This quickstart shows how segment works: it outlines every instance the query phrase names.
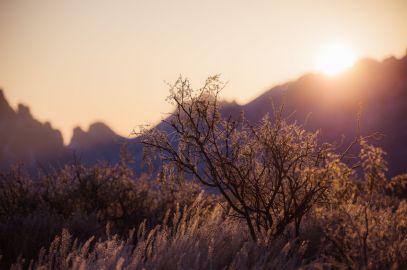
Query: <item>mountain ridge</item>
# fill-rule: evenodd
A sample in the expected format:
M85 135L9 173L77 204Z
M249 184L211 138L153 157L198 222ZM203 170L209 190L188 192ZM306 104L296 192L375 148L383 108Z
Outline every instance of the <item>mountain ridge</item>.
M380 131L386 135L383 140L377 143L388 152L390 175L401 173L407 170L407 146L403 147L404 141L407 137L407 119L403 116L407 114L407 55L399 59L392 57L379 61L368 58L359 60L352 68L338 75L331 77L316 73L307 73L297 79L273 87L249 102L242 104L234 102L221 102L221 115L231 115L237 117L243 110L247 119L254 122L260 120L266 113L273 114L271 100L278 106L284 104L284 111L286 116L294 113L291 120L300 123L305 122L310 112L306 128L310 130L321 130L323 139L329 141L338 141L343 134L348 141L354 138L359 131L366 134ZM99 160L106 160L112 162L118 162L120 149L123 144L128 144L135 156L136 163L140 163L141 157L141 145L131 145L137 139L128 139L117 134L109 127L103 123L99 122L91 124L86 132L79 127L75 128L69 145L63 146L61 133L48 123L41 123L32 117L28 107L19 104L17 111L12 110L3 93L0 89L0 131L5 134L8 139L0 142L1 157L0 168L4 168L15 162L22 160L33 166L35 158L45 162L54 161L57 155L62 160L68 160L73 153L77 153L86 163L93 163ZM357 126L357 117L362 103L361 125L359 130ZM26 143L10 143L11 138L18 138ZM33 139L27 141L23 134L35 134ZM166 130L164 124L158 124L158 128ZM140 171L140 164L135 164L135 170ZM41 140L38 134L42 135L47 140ZM40 149L31 145L41 145Z
M58 130L53 128L49 122L42 123L35 119L31 114L29 107L19 103L17 110L13 110L5 98L4 92L0 89L0 132L1 136L0 147L0 168L4 168L20 162L29 167L33 167L39 164L51 161L54 163L63 162L66 155L66 151L63 142L62 133ZM26 138L28 134L29 139Z

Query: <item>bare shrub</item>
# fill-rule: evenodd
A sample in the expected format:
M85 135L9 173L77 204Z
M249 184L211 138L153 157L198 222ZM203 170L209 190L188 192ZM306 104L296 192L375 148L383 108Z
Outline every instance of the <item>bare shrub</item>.
M136 179L128 166L126 157L117 165L102 163L89 167L75 163L49 174L43 174L35 181L17 169L0 173L0 268L31 269L407 269L407 231L406 174L395 177L389 181L386 176L387 168L383 150L369 144L366 139L372 136L357 137L343 153L336 153L332 146L318 141L318 133L306 132L301 125L291 124L282 117L280 109L257 124L250 124L242 115L240 119L224 118L219 114L217 97L223 85L216 76L208 79L203 88L193 91L187 80L181 78L172 86L169 100L176 104L176 111L157 129L143 130L141 140L144 145L145 162L157 168L156 158L161 162L158 176L145 175ZM350 165L343 160L350 156L354 162ZM204 192L198 181L214 194ZM357 155L350 155L356 145Z
M42 173L34 180L19 169L13 169L8 172L0 173L0 253L3 257L0 261L0 267L7 267L16 260L19 255L27 260L37 257L40 248L49 246L53 238L65 228L76 238L80 241L84 241L90 237L102 238L106 237L105 227L109 224L110 233L126 236L129 230L144 222L149 229L163 221L167 211L175 210L178 205L186 206L192 203L202 190L196 183L186 182L180 177L168 184L162 184L169 181L164 176L156 179L150 179L146 176L135 178L131 170L124 162L114 165L103 163L88 167L78 163L74 163L48 174Z
M407 201L386 195L385 189L387 181L385 176L386 164L383 158L384 152L380 148L374 147L361 140L360 162L363 169L364 179L358 181L349 179L343 180L343 175L354 176L354 172L349 174L348 167L337 167L338 175L342 172L342 183L350 183L344 186L338 186L334 185L331 191L337 199L332 201L331 207L320 208L315 217L320 220L320 225L323 230L326 241L325 250L321 253L326 255L330 265L341 265L351 269L402 269L407 268Z
M281 116L281 111L275 111L273 118L266 116L258 125L252 125L243 117L239 120L221 117L218 106L218 95L223 87L218 76L208 78L202 89L193 90L188 80L180 77L171 87L169 101L176 105L175 111L164 123L170 131L161 131L157 129L145 129L142 133L142 142L147 160L156 153L159 159L175 166L181 171L191 174L203 184L216 189L233 209L235 215L245 220L253 239L257 239L259 231L268 231L274 238L283 233L288 225L294 223L296 235L299 235L301 221L316 203L324 199L329 183L326 163L328 150L327 145L319 146L317 142L318 133L306 132L301 126L287 123Z

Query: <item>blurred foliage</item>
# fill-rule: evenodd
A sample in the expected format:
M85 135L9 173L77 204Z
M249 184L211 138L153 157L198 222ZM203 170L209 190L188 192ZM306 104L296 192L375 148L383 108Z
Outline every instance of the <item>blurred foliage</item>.
M176 113L167 122L181 133L166 133L155 130L143 130L146 164L154 165L154 159L159 158L162 163L157 172L136 177L130 168L131 157L124 151L118 164L101 163L88 167L75 161L51 172L39 171L38 178L27 175L19 166L0 173L0 267L16 269L302 269L407 269L407 209L406 194L407 178L405 174L390 179L386 177L387 166L382 149L370 145L366 137L357 137L354 142L359 150L352 165L343 161L347 153L337 153L333 146L318 141L318 133L306 132L301 125L291 124L279 117L267 118L257 125L251 125L244 120L222 119L216 111L217 90L221 89L217 76L209 78L202 91L195 95L186 80L179 80L170 97L178 105Z

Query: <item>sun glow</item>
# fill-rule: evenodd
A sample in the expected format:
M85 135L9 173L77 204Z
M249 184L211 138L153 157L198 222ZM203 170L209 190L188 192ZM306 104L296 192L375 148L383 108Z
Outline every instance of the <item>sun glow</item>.
M335 43L327 46L321 51L317 59L316 66L316 70L324 73L328 75L334 75L339 73L351 67L355 63L356 57L354 51L350 47L345 44L341 43Z

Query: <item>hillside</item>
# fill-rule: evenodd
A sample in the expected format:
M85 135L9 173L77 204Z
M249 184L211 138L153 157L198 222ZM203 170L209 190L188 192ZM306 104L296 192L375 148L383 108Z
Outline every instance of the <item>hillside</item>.
M272 113L271 101L278 105L284 104L285 115L293 114L290 119L299 123L304 123L309 114L309 117L305 128L309 130L321 130L323 140L339 142L344 134L346 143L353 139L358 129L357 122L357 116L361 107L360 128L361 135L365 135L380 131L384 136L381 140L372 142L381 147L388 153L387 158L390 176L404 172L407 167L407 148L404 143L407 138L407 74L407 55L400 59L392 57L380 62L369 59L361 60L349 71L336 77L329 77L319 74L307 74L295 81L274 87L254 100L238 108L231 106L224 110L224 114L234 113L240 110L244 111L247 118L253 121L258 121L265 113Z
M2 90L0 90L0 168L3 169L17 163L22 162L27 168L50 163L56 165L63 162L67 156L67 152L63 144L63 139L60 131L53 128L50 123L41 123L32 116L28 107L20 104L15 112L7 102Z
M385 135L382 139L373 143L383 148L388 154L386 158L389 164L389 175L392 176L406 171L407 147L404 142L407 137L407 84L407 55L400 59L392 57L379 62L371 59L364 59L355 64L353 68L342 74L334 77L330 77L319 74L306 74L298 79L272 88L247 104L241 105L234 103L223 103L221 111L224 116L229 115L237 117L240 111L244 111L246 117L252 121L258 121L267 113L272 113L272 102L277 105L284 104L284 111L286 115L292 115L290 119L299 123L304 123L306 118L310 114L305 128L309 130L321 130L323 140L339 142L343 134L346 143L352 140L358 131L357 124L357 116L361 106L362 110L360 125L361 134L366 135L377 131ZM30 167L36 162L46 163L69 159L74 153L87 163L94 163L99 159L117 162L121 145L127 141L135 155L134 169L140 172L141 149L139 145L132 144L135 139L126 139L116 134L103 123L96 123L90 126L88 132L76 127L70 143L67 147L63 146L61 134L48 123L43 124L34 119L26 106L20 105L15 112L9 105L1 91L0 100L0 127L2 139L0 143L1 155L0 167L4 168L18 161L22 161ZM158 128L166 128L162 124Z

